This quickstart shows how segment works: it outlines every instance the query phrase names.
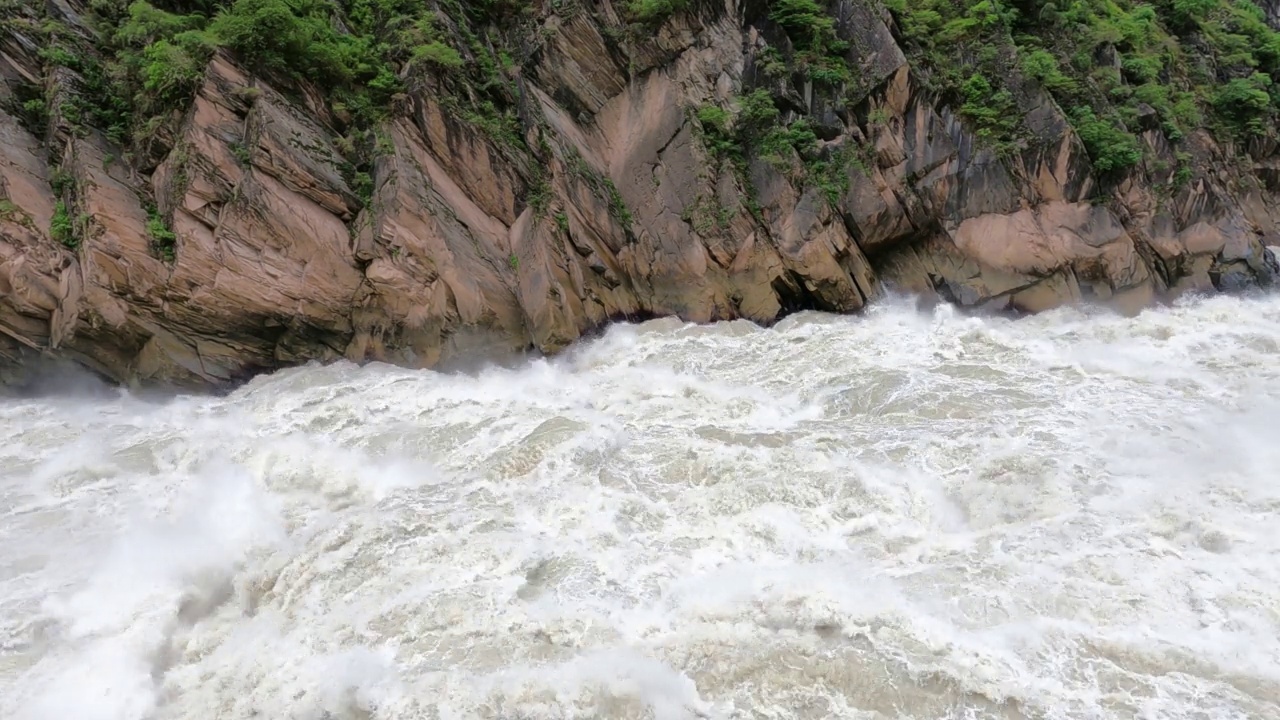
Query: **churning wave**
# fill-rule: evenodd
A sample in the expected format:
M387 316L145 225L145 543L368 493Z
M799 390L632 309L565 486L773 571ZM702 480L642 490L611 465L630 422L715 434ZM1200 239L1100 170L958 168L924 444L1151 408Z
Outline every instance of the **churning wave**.
M856 318L803 313L767 330L741 322L696 327L669 320L619 327L559 358L464 376L345 364L275 372L223 398L142 399L119 392L4 400L0 419L0 717L22 720L320 720L604 718L1280 718L1280 298L1212 297L1125 317L1069 308L1019 320L965 317L944 306L922 313L903 300L883 304Z

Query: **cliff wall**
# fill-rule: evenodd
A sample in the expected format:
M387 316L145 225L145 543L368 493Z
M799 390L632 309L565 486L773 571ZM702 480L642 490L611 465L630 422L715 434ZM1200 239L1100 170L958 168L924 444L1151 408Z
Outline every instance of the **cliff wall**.
M1270 72L1280 71L1280 46L1239 68L1213 53L1212 15L1176 29L1160 15L1142 35L1094 36L1072 72L1073 34L1094 20L1046 3L896 6L873 0L836 0L805 16L803 3L700 0L646 4L566 0L487 10L428 3L420 51L386 63L391 74L341 79L266 62L224 29L199 52L182 50L185 36L127 32L137 20L216 17L218 3L112 5L111 0L49 0L40 6L0 1L0 375L62 357L119 381L217 388L261 371L315 359L380 360L424 368L471 356L558 350L610 320L676 315L696 322L745 317L765 324L800 308L855 313L890 286L961 304L1031 312L1088 299L1131 309L1192 290L1235 290L1272 284L1278 266L1266 245L1280 243L1280 166ZM129 66L112 52L137 48L144 78L116 111L107 90L128 86ZM335 6L322 31L353 35L358 2ZM385 80L388 90L375 113L355 103ZM1253 9L1275 29L1280 9L1265 1ZM1160 68L1139 66L1155 47Z

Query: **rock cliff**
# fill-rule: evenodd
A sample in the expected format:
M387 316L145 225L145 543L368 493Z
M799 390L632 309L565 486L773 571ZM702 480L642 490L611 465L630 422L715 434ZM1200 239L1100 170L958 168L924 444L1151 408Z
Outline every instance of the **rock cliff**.
M1175 117L1157 101L1117 100L1117 88L1178 87L1180 67L1170 61L1143 85L1128 68L1138 42L1123 36L1089 46L1087 64L1115 68L1116 88L1094 71L1080 82L1029 62L1027 16L1044 23L1045 3L1013 3L1011 15L985 15L980 1L931 31L921 12L871 0L835 0L797 21L796 3L712 0L650 4L553 0L482 16L458 5L425 3L436 38L411 59L389 63L396 84L380 113L361 125L320 77L272 66L233 42L213 43L166 102L138 112L145 99L132 99L127 134L112 126L101 88L111 82L108 34L126 20L107 0L0 4L0 375L61 357L119 381L202 387L224 386L261 371L315 359L379 360L426 368L466 357L528 351L554 352L609 321L673 315L697 322L746 317L766 324L801 308L855 313L889 287L936 296L958 304L1029 312L1089 299L1134 308L1191 290L1235 290L1272 283L1278 268L1266 245L1280 243L1280 163L1272 98L1239 134L1211 112L1236 113L1228 98L1203 100L1201 122ZM1116 141L1068 106L1071 99L1115 117ZM351 33L356 2L335 5L326 26ZM159 2L127 8L135 20L185 9ZM1266 67L1244 75L1218 62L1215 81L1266 78ZM1154 26L1189 48L1209 30L1171 30ZM141 94L163 85L167 76L148 70ZM1275 27L1278 6L1264 1L1255 7ZM1040 58L1061 55L1047 28ZM497 57L488 86L475 69ZM148 61L165 39L141 39Z

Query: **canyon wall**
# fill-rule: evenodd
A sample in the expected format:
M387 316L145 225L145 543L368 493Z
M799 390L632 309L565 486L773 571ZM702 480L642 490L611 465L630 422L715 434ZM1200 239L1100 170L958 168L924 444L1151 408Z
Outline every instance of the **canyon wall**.
M78 0L51 0L39 10L10 9L0 40L0 364L6 377L61 358L117 381L200 388L230 385L259 372L312 360L384 361L420 368L526 351L555 352L610 321L672 315L698 322L740 318L766 323L803 308L854 314L888 289L931 295L965 306L1032 312L1079 301L1102 301L1130 310L1189 291L1233 291L1271 284L1278 268L1266 245L1280 243L1280 160L1273 133L1248 142L1221 138L1206 127L1190 129L1174 148L1159 127L1134 127L1144 159L1121 177L1102 177L1063 109L1036 80L1013 71L1005 80L1024 133L1013 147L988 143L912 58L893 14L875 0L839 0L828 6L851 76L835 90L797 72L766 73L764 53L792 48L766 7L698 0L621 37L620 29L636 26L610 1L535 7L526 19L536 43L507 71L519 133L510 141L485 131L444 97L437 73L408 74L391 113L377 124L366 188L354 187L340 113L316 86L258 71L225 48L213 52L187 105L164 115L144 153L124 148L103 129L68 115L66 98L86 93L83 74L50 62L33 27L52 19L89 45L96 30ZM767 89L783 128L802 120L817 144L792 154L728 153L713 142L726 132L704 108L724 109L730 119L753 89ZM29 103L34 90L52 110L35 123L15 109Z

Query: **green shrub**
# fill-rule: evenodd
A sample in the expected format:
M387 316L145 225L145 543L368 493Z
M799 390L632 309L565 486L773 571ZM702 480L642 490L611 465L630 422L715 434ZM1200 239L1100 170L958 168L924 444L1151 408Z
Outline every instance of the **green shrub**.
M766 47L761 51L756 60L757 66L766 76L776 78L784 77L789 71L788 64L776 47Z
M127 11L128 18L116 28L113 39L115 43L121 46L143 46L154 41L172 38L180 34L203 29L207 23L207 18L199 14L182 15L159 9L142 0L138 0L129 5Z
M759 135L778 124L780 118L780 114L769 91L762 89L757 89L739 98L739 111L737 119L737 125L740 136L749 137Z
M1072 122L1090 157L1095 171L1101 176L1117 176L1137 165L1142 159L1141 149L1135 136L1104 119L1097 117L1092 108L1086 107L1076 107L1071 114Z
M806 119L800 119L785 127L781 122L781 114L777 108L771 95L767 90L758 89L739 99L739 113L737 119L737 134L739 143L756 151L758 156L776 167L782 168L790 164L793 151L803 154L811 151L817 143L817 139Z
M731 133L732 117L729 112L715 105L706 105L699 108L696 115L701 126L704 143L710 153L716 156L736 155L740 153L738 141Z
M1199 127L1203 122L1203 117L1194 94L1189 92L1178 92L1175 96L1172 106L1172 113L1174 121L1178 123L1180 127L1186 129Z
M10 221L26 215L17 205L7 198L0 199L0 218Z
M1077 86L1076 81L1063 73L1056 58L1048 51L1041 49L1035 49L1022 58L1022 68L1023 72L1041 82L1044 87L1052 92L1074 92Z
M625 227L630 226L633 220L630 211L616 186L611 179L606 177L602 179L606 190L607 199L609 200L611 214Z
M814 0L775 0L771 6L769 18L783 28L796 50L796 67L804 71L809 78L819 84L833 87L849 82L851 75L845 56L849 48L849 44L839 38L835 29L835 22L824 7Z
M32 126L39 127L44 125L47 121L47 109L46 104L43 98L34 98L24 102L21 107L24 113L29 120Z
M830 87L838 86L850 81L852 76L847 66L842 59L836 59L824 56L806 62L804 68L808 76L816 83Z
M1163 69L1163 63L1158 57L1149 55L1133 55L1122 58L1122 68L1125 74L1134 81L1140 83L1153 82L1158 80Z
M193 92L204 71L208 53L195 54L167 40L159 40L145 47L142 56L141 75L143 88L151 95L156 105L170 105L179 103Z
M826 9L813 0L775 0L771 4L770 19L782 26L792 40L800 47L804 49L812 48L834 39L834 19L827 14Z
M1012 150L1017 146L1022 119L1013 95L1004 83L1009 74L1007 62L1012 22L1018 17L1018 10L1000 0L903 0L889 5L910 43L909 47L917 64L930 68L929 83L951 104L985 144L1001 152ZM1055 57L1049 51L1031 52L1019 61L1026 73L1040 80L1046 87L1069 88L1073 82L1061 70Z
M371 203L374 190L374 185L372 175L366 171L358 171L353 174L350 181L350 185L353 192L358 196L362 203L367 206Z
M818 139L807 119L802 118L786 126L774 127L757 140L755 144L760 157L781 170L790 165L793 151L803 159L812 154L818 143Z
M455 48L438 41L433 41L416 47L413 51L412 58L415 62L425 62L443 69L450 69L462 67L464 60Z
M1172 0L1171 5L1172 11L1170 16L1173 26L1180 30L1188 30L1194 27L1219 5L1218 0Z
M841 150L826 158L813 160L806 167L807 181L821 191L825 200L833 207L837 207L850 185L849 169L853 166L861 166L853 144L846 144Z
M54 167L50 176L50 184L53 190L56 195L62 195L70 188L73 183L72 177L67 171L60 167Z
M1147 104L1159 111L1162 116L1168 117L1171 113L1171 106L1169 98L1169 87L1158 83L1150 82L1133 89L1133 99L1138 102Z
M727 134L730 128L731 116L729 112L715 105L706 105L699 108L697 112L697 116L699 121L706 130L711 130L723 134Z
M534 216L540 218L544 216L549 206L553 193L552 187L545 175L540 173L527 189L526 202L534 211Z
M1213 96L1212 103L1217 112L1227 120L1235 131L1242 135L1264 135L1271 126L1270 122L1274 115L1274 100L1270 92L1274 83L1270 77L1261 73L1255 73L1247 78L1236 78L1221 86Z
M986 140L1001 143L1013 137L1019 121L1019 114L1012 95L1008 89L996 89L983 75L973 74L960 87L962 102L958 113L972 122L977 136Z
M176 245L177 235L170 228L154 207L149 207L146 228L154 252L162 259L171 262L176 258Z
M54 212L51 218L49 232L51 238L68 248L74 250L79 247L80 241L75 229L74 224L63 201L59 200L55 205Z
M43 60L52 65L64 67L74 70L78 70L82 67L80 59L65 48L56 45L43 48L39 51L39 55Z
M329 85L347 86L357 82L367 82L378 75L381 64L370 37L342 34L335 29L332 18L334 6L325 0L235 0L234 4L220 11L207 28L218 43L232 50L251 65L271 70L289 72Z
M1173 187L1179 189L1183 188L1189 183L1193 176L1193 172L1190 165L1191 159L1190 155L1183 153L1177 153L1178 166L1171 180Z
M637 22L655 24L667 18L676 12L683 10L687 7L687 0L628 0L626 7L628 14Z
M246 145L240 142L229 142L228 147L233 155L240 164L246 166L250 164L252 160L252 152Z
M958 98L959 113L984 138L1006 146L1019 127L1004 121L1010 98L1000 95L1009 57L1016 54L1023 75L1037 79L1069 113L1100 174L1119 174L1142 162L1138 139L1124 127L1137 120L1143 103L1155 109L1166 138L1174 143L1207 122L1240 137L1276 134L1280 105L1280 31L1270 26L1258 0L932 0L886 0L920 75L944 97ZM1119 70L1103 59L1119 57Z

